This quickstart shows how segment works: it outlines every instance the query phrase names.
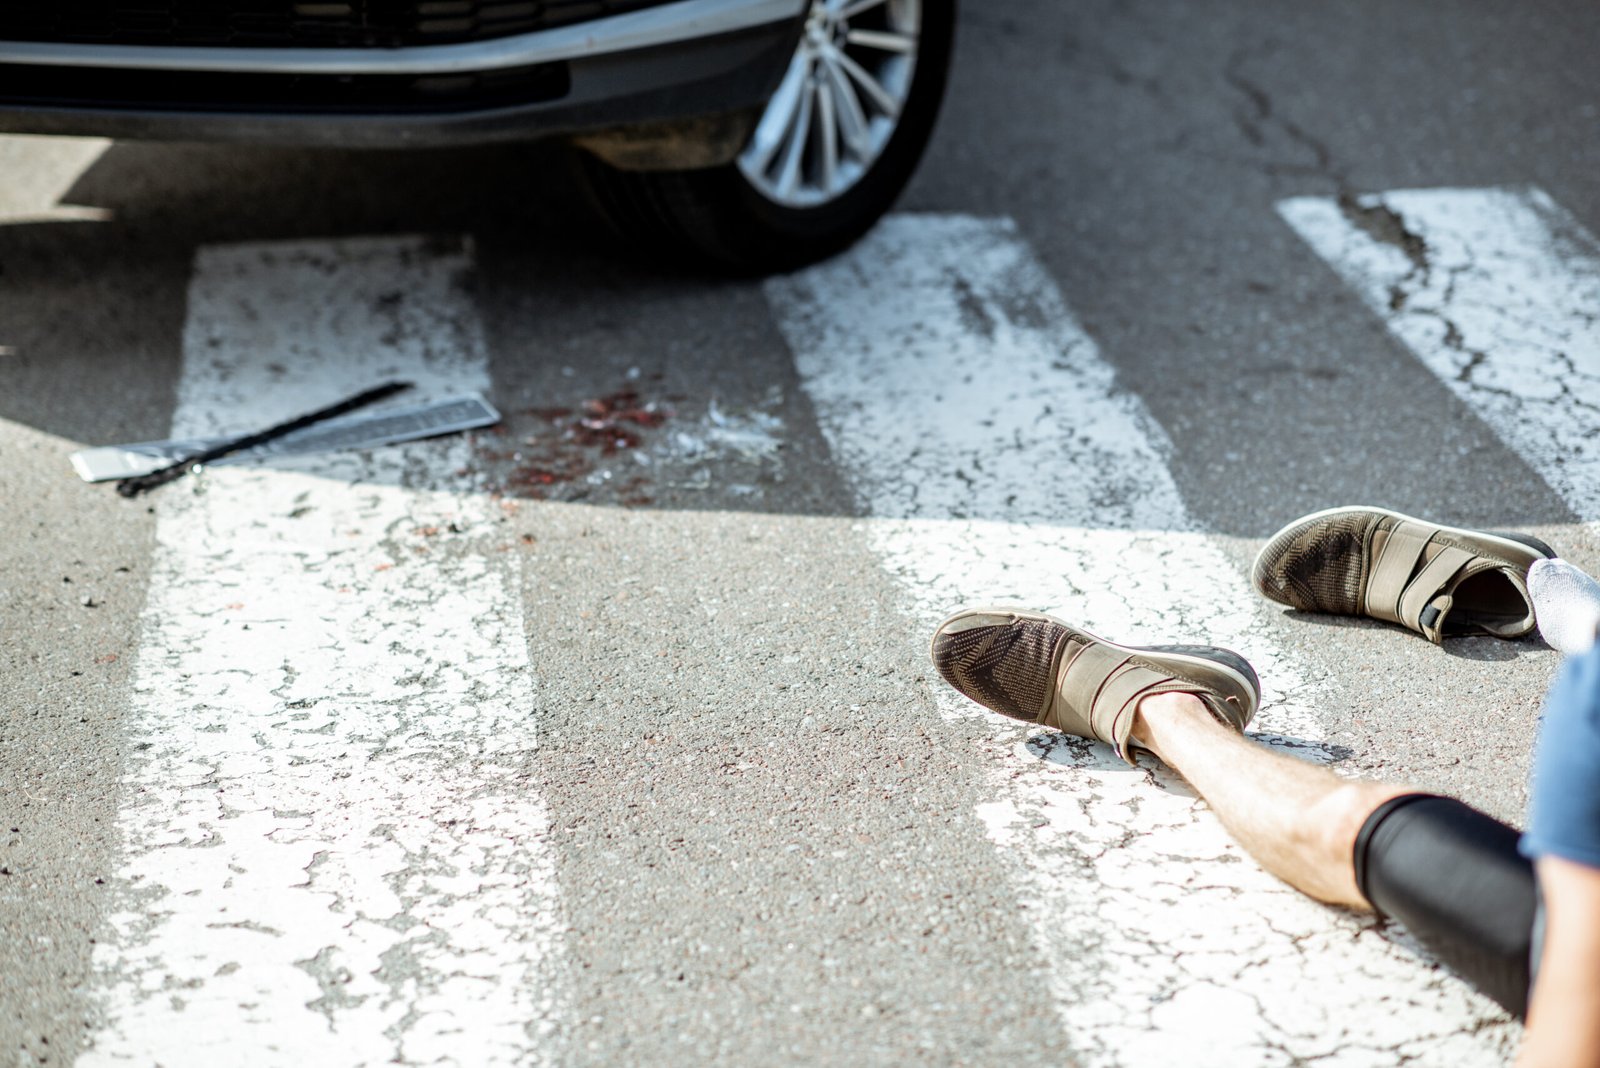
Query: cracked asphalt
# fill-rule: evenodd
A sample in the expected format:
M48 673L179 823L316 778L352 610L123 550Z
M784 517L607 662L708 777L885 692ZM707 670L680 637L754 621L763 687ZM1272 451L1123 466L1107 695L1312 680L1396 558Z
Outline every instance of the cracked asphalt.
M1220 837L1183 838L1204 820L1170 777L1121 773L1088 746L1027 743L985 721L940 714L916 599L884 566L849 457L833 445L759 284L683 273L601 233L551 146L369 155L182 145L113 144L52 199L102 212L39 211L51 145L8 138L0 146L0 500L11 505L0 570L0 1062L68 1064L108 1025L101 959L137 902L120 814L176 749L151 731L134 686L161 555L156 507L77 482L64 459L76 447L164 437L178 405L192 264L202 246L360 236L467 235L492 398L508 416L505 431L455 443L449 466L489 501L471 535L425 539L473 588L472 553L492 554L521 615L539 749L514 766L463 760L451 801L520 784L545 807L540 835L559 885L563 991L546 1033L511 1036L556 1063L1115 1063L1126 1019L1082 1018L1100 1039L1067 1034L1050 992L1077 976L1112 991L1153 949L1111 894L1062 903L974 814L1004 800L991 825L1022 839L1054 821L1088 819L1085 841L1061 862L1114 887L1140 857L1193 862L1151 891L1154 900L1238 896L1215 878L1239 866ZM1173 443L1166 462L1185 511L1223 560L1243 572L1263 538L1293 516L1339 503L1375 503L1452 523L1529 531L1600 574L1593 522L1406 347L1386 321L1440 300L1433 249L1386 190L1538 186L1587 231L1600 233L1600 98L1592 68L1600 9L1566 0L1494 9L1475 4L1309 3L967 3L947 107L927 160L898 210L1010 218L1105 360ZM1555 656L1536 641L1454 640L1443 649L1374 623L1287 614L1261 628L1303 675L1284 686L1340 769L1462 794L1503 819L1520 819L1536 708ZM1415 273L1372 306L1289 227L1274 206L1293 197L1331 198L1353 229L1404 255ZM638 432L651 459L549 452L556 414L628 389L671 416ZM1102 792L1062 798L1026 775L1002 798L993 786L1027 744L1034 760L1103 775ZM329 1017L362 1004L347 970L315 945L290 963L319 990ZM1360 1063L1450 1063L1452 1036L1426 1042L1374 1026ZM1341 951L1290 915L1262 919L1304 958L1308 983L1348 981L1317 962ZM450 902L418 857L477 847L468 831L444 844L408 845L411 899ZM1182 1027L1216 1006L1177 999L1141 1008L1140 1025ZM1200 952L1187 975L1249 977L1264 963ZM583 477L532 500L535 462L583 464ZM400 992L429 944L383 955L382 980ZM1283 1033L1347 1035L1351 1021L1280 1019ZM448 531L449 518L389 501L384 516ZM1529 366L1552 381L1552 412L1582 367ZM1150 841L1129 852L1125 811L1155 819ZM1472 379L1486 351L1461 330L1460 377ZM1389 989L1416 977L1386 964L1360 979ZM281 840L306 816L291 806L266 820ZM1042 936L1028 909L1055 909L1056 934ZM434 477L414 469L373 475L400 486ZM326 876L313 856L289 874L310 884ZM903 483L913 511L935 473ZM390 537L379 548L418 561L413 542ZM1174 621L1221 615L1179 605ZM392 1006L403 1032L413 990ZM385 746L412 735L378 723ZM1349 941L1380 937L1352 921Z

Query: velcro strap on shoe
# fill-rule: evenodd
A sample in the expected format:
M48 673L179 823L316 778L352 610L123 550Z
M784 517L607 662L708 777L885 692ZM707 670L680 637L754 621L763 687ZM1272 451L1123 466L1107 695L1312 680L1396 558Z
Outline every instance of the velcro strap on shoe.
M1139 698L1153 687L1169 678L1144 667L1125 663L1105 684L1097 699L1095 713L1090 715L1091 726L1096 723L1109 724L1108 737L1102 737L1099 730L1096 734L1102 741L1112 744L1125 759L1125 743L1132 726L1132 713Z
M1085 726L1089 726L1093 706L1110 676L1129 659L1129 655L1107 644L1095 642L1083 647L1074 657L1058 677L1056 702L1047 708L1043 722L1060 729L1065 726L1060 723L1047 723L1051 710L1055 709L1058 713L1073 709L1082 720Z
M1409 586L1416 567L1437 528L1424 524L1404 520L1390 532L1367 585L1365 597L1367 614L1375 618L1412 627L1416 625L1416 616L1402 617L1400 603Z
M1423 618L1436 597L1463 567L1474 559L1474 554L1460 548L1446 547L1439 552L1417 575L1407 587L1400 600L1399 608L1400 622L1416 629L1420 629L1431 637L1436 631L1438 612L1433 612L1431 621Z

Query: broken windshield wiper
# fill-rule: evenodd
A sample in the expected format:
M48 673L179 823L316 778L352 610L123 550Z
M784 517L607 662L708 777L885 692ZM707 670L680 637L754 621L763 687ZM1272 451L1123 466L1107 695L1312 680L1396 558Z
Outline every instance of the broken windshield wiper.
M120 495L131 498L141 493L177 479L203 465L242 450L250 449L326 420L334 418L411 388L412 383L396 381L373 388L332 405L254 433L230 439L182 458L169 465L146 474L120 480L116 488Z

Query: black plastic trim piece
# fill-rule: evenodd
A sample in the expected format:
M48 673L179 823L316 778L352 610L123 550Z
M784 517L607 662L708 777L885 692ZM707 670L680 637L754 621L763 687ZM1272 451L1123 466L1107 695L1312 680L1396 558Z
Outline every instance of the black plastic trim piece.
M515 141L629 125L733 113L762 105L776 86L793 54L797 23L782 23L734 33L530 69L530 95L472 99L470 92L448 107L389 106L297 111L267 104L218 110L205 99L129 106L121 101L91 96L49 103L12 98L0 87L0 132L180 141L204 141L381 149ZM567 91L554 99L536 72L550 67L567 72Z

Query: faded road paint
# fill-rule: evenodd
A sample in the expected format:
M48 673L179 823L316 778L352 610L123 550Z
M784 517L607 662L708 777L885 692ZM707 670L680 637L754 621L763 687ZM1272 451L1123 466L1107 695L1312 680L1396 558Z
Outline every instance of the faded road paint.
M1257 666L1269 693L1256 729L1290 736L1278 741L1318 755L1316 707L1330 692L1273 641L1274 620L1228 559L1191 523L1167 468L1168 441L1137 399L1124 391L1010 222L957 216L896 216L837 261L768 283L768 294L828 440L872 517L873 539L888 571L900 578L929 631L943 614L966 602L1013 603L1055 612L1111 638L1128 641L1207 641L1239 649ZM1389 941L1368 921L1320 907L1273 879L1249 861L1187 788L1166 772L1126 769L1108 749L992 718L997 744L994 799L976 814L1015 861L1017 896L1049 961L1048 989L1085 1064L1393 1064L1418 1056L1450 1064L1503 1064L1517 1035L1515 1025L1462 984ZM974 715L974 706L940 686L941 706L951 715Z
M108 1024L80 1064L541 1064L561 1007L559 901L543 805L528 779L535 743L535 681L526 655L512 554L494 553L498 509L455 473L471 455L461 439L300 461L272 470L221 468L159 490L156 550L129 724L133 751L124 782L125 909L112 917L114 937L97 955ZM463 285L471 256L455 243L405 239L212 247L199 253L191 283L174 436L204 436L266 425L394 377L417 382L406 402L488 387L484 334Z
M1600 241L1541 190L1488 188L1396 191L1360 199L1352 210L1328 198L1299 198L1280 202L1278 211L1324 260L1328 261L1405 345L1589 522L1600 521L1600 446L1593 437L1600 420Z
M111 145L111 141L101 138L22 137L13 135L0 137L0 224L87 221L105 221L110 214L104 208L63 203L78 182Z

